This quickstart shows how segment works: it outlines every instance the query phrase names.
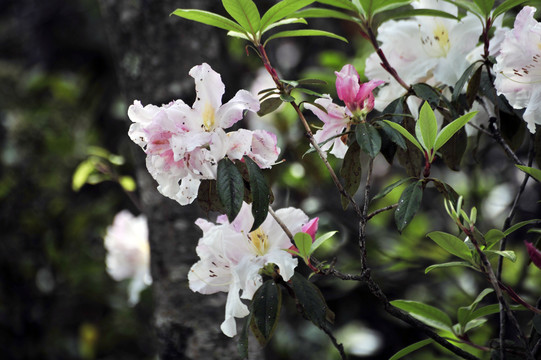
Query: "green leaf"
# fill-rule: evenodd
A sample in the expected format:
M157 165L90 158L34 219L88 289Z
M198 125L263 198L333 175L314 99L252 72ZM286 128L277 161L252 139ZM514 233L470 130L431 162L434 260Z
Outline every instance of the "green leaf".
M119 183L125 191L132 192L136 190L136 183L132 176L120 176L119 179Z
M268 280L255 292L251 305L251 329L257 339L262 346L266 345L272 336L278 322L281 307L282 295L279 288L273 280Z
M468 267L476 270L478 269L471 265L471 263L463 261L454 261L456 262L451 262L436 264L429 266L425 269L425 274L426 274L431 271L438 268L459 267Z
M313 3L316 0L284 0L272 6L263 16L260 23L260 30L262 35L270 25L282 19L291 15L298 10ZM302 16L296 15L295 17L303 18Z
M514 165L518 168L524 172L531 176L536 180L540 182L541 182L541 170L531 167L524 166L520 165Z
M440 93L435 89L429 85L423 83L420 83L412 85L413 92L414 90L415 95L424 100L428 101L431 105L435 107L439 104L440 100Z
M336 231L331 231L324 234L319 237L312 243L310 251L311 254L326 241L328 240L338 232Z
M484 69L481 65L475 72L469 81L466 93L466 104L468 109L470 109L479 93L479 92L483 70Z
M329 9L321 8L310 8L299 11L291 16L297 16L301 18L333 18L355 22L358 19L354 17L343 12Z
M503 1L500 5L496 7L492 14L492 18L495 19L500 15L506 12L514 7L522 4L528 1L526 0L505 0L507 1Z
M488 288L483 290L469 306L465 307L460 307L457 314L459 323L463 330L466 326L466 325L472 318L470 317L473 312L480 301L490 293L495 291L492 289ZM461 333L463 333L467 330L465 330Z
M395 300L390 302L390 304L407 312L413 317L432 327L442 330L452 332L452 322L448 315L439 309L429 305L420 302L407 300Z
M353 196L357 191L360 185L361 181L361 174L362 170L361 165L361 151L359 146L357 142L353 142L349 147L346 153L340 171L340 175L345 179L344 188L349 195ZM343 210L347 209L349 202L348 198L342 195L341 194L341 199Z
M257 113L259 116L263 116L268 114L278 109L283 102L279 97L270 97L261 102L260 109Z
M304 315L317 326L323 329L330 330L330 326L334 320L334 314L328 307L323 296L320 291L316 286L301 275L295 272L290 281L290 285L294 292L298 303L302 308Z
M422 147L420 143L413 137L413 135L408 132L405 128L398 124L390 121L388 120L383 120L386 124L390 126L397 131L414 145L422 152L424 152Z
M433 342L433 340L431 339L427 339L420 341L410 345L402 349L393 355L389 360L396 360L400 359L409 354Z
M228 158L224 158L218 162L217 177L217 191L221 202L225 208L229 221L232 223L241 209L244 195L244 184L242 176L237 168Z
M436 152L439 149L458 131L469 121L478 113L476 111L465 114L447 125L440 131L436 138L434 147Z
M500 305L498 304L492 304L480 308L476 310L470 315L469 319L471 320L490 315L495 314L500 312ZM526 310L527 310L524 306L520 305L510 305L509 308L514 311L521 310L519 311Z
M520 222L514 225L508 229L504 231L504 235L507 236L508 236L513 232L523 227L524 226L541 221L540 219L530 219L532 220L528 220Z
M385 133L390 139L390 140L401 148L405 150L407 149L407 146L403 137L400 132L399 132L392 127L390 126L386 123L382 121L377 121L377 123Z
M464 0L453 0L452 3L454 4L458 7L460 7L476 15L481 21L485 21L483 19L483 12L479 7L478 5L473 2Z
M409 185L403 192L398 203L397 208L395 212L395 221L398 228L399 232L402 232L405 228L411 221L414 217L420 206L422 198L423 193L422 186L422 182L418 181Z
M490 229L484 236L486 244L486 248L489 249L498 242L505 237L505 234L501 231L497 229Z
M401 6L408 5L412 0L380 0L376 1L370 0L353 0L353 4L357 5L358 10L363 12L368 17L372 17L372 16L385 11L390 10L397 8Z
M309 258L311 254L310 250L312 245L312 239L310 235L306 233L302 232L300 232L296 234L295 233L294 238L295 246L298 248L300 256L304 259L308 259Z
M498 255L508 259L512 262L516 262L516 255L514 251L508 250L504 251L494 250L485 250L484 252L488 255Z
M326 81L318 79L314 79L308 78L309 79L304 79L298 80L298 84L306 86L306 85L323 86L328 84Z
M285 25L292 24L300 23L304 24L308 24L306 20L302 18L298 17L290 17L292 18L288 18L280 20L271 24L266 27L265 32L272 29Z
M390 14L385 17L385 22L392 19L396 19L412 17L417 16L428 16L446 18L450 19L459 20L459 18L449 13L440 10L430 9L411 9L407 10L404 10Z
M397 187L415 178L411 177L408 177L399 180L387 186L372 198L372 201L382 198L385 196Z
M252 197L252 213L254 217L254 222L251 231L256 229L264 222L268 215L269 199L269 187L267 181L258 165L248 156L244 156L243 158L247 168L249 177L250 190Z
M95 163L96 163L93 159L89 158L89 159L85 160L79 164L74 172L72 179L72 187L73 191L79 191L83 185L87 182L88 177L95 171Z
M417 138L421 144L428 153L432 153L435 144L438 131L438 127L436 118L434 113L428 102L424 102L421 108L418 121L415 129Z
M256 4L251 0L222 0L222 3L225 9L241 26L246 32L255 36L260 27L260 17Z
M201 10L193 9L177 9L170 15L175 15L183 18L219 28L226 30L237 32L244 33L245 31L241 26L229 19L220 15L210 12Z
M207 214L211 211L215 211L224 214L226 211L219 198L216 184L216 180L201 180L201 184L200 184L197 197L197 201L202 210Z
M476 320L472 320L467 323L464 328L464 333L465 333L473 329L481 326L485 324L487 320L485 319L474 319Z
M317 2L328 5L344 9L349 10L356 12L357 8L348 0L317 0Z
M321 36L333 38L343 41L347 43L348 41L343 37L326 31L310 29L301 29L299 30L292 30L280 32L272 35L266 40L264 45L266 45L269 41L277 38L292 37L317 36Z
M381 148L381 138L377 130L370 124L365 122L360 122L362 123L357 124L355 132L357 141L359 143L361 150L369 155L374 159L379 152Z
M485 15L486 18L490 13L494 4L494 0L474 0L474 1L482 11L482 14Z
M450 253L464 260L472 262L472 255L470 250L466 244L462 240L451 234L439 231L435 231L426 235L435 242L441 247Z
M436 188L447 200L451 201L451 203L456 204L459 198L459 196L456 192L450 185L440 181L436 179L433 179L433 182Z
M482 66L482 62L480 61L476 61L468 67L456 83L453 89L453 92L451 100L455 103L457 101L465 85L468 81L470 77L477 68Z
M252 321L252 316L253 315L249 314L248 315L244 320L244 324L241 332L239 335L239 340L237 344L237 347L239 355L241 359L245 359L248 358L248 328L249 328Z

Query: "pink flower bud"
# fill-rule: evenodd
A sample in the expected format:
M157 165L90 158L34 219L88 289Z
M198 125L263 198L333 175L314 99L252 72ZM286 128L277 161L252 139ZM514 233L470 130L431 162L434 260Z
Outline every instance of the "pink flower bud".
M374 106L374 97L372 91L378 86L385 82L381 80L372 80L366 83L361 84L359 75L353 65L347 64L339 72L335 72L337 77L336 86L338 97L343 101L352 114L361 112L366 114L372 110Z
M536 248L533 244L526 241L524 241L525 244L527 248L528 253L532 262L539 268L541 269L541 251Z

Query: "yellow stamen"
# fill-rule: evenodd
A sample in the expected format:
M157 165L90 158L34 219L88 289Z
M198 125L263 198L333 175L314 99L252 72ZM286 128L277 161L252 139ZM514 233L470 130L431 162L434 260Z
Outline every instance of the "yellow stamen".
M260 229L262 228L258 228L250 233L248 236L249 240L255 251L257 255L261 256L265 255L268 251L269 244L268 240L268 236Z
M202 115L203 120L203 124L205 128L206 131L210 131L214 128L215 120L215 110L210 103L206 102L204 107Z

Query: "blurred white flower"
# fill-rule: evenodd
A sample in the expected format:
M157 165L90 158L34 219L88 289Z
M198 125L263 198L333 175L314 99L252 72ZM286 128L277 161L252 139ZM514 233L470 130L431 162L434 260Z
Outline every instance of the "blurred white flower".
M131 279L129 286L129 303L134 306L139 300L139 295L142 290L152 283L152 279L150 273L150 252L148 240L148 228L146 218L142 215L135 217L127 210L123 210L116 215L112 225L108 227L104 240L105 247L107 251L106 261L107 271L111 277L117 281Z

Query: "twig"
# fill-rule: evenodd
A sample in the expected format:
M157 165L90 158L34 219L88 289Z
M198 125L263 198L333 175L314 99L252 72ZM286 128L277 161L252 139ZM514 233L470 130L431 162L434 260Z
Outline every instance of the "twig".
M394 209L395 208L398 206L398 202L394 204L390 205L383 208L378 209L371 213L366 216L367 221L369 220L376 215L377 215L383 212Z

